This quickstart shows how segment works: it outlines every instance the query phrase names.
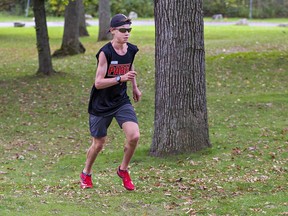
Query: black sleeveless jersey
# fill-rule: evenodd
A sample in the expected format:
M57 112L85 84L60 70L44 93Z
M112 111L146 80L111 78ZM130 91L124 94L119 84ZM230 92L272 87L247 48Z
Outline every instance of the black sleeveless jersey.
M88 113L98 116L108 115L112 113L124 104L131 103L126 91L127 91L127 86L126 82L125 82L103 89L97 89L94 84L91 91L88 109ZM99 61L99 56L101 51L103 51L107 60L107 70L105 78L110 78L115 77L119 75L123 75L130 71L136 54L138 50L137 46L133 45L134 44L127 43L128 46L126 54L122 56L117 54L112 45L110 41L100 49L96 56L98 63Z

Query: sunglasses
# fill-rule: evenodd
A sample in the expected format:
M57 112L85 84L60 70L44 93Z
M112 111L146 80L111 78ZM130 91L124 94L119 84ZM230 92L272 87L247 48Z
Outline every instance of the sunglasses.
M131 32L132 28L121 28L117 29L117 30L122 33L126 33L126 30L129 34Z

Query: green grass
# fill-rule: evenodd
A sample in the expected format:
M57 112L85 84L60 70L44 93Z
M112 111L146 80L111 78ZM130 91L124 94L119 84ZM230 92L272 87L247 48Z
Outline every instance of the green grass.
M288 19L286 18L268 18L258 19L256 18L248 19L248 17L232 17L227 18L225 17L221 20L213 20L212 17L206 17L205 16L204 21L209 22L236 22L240 20L241 19L245 19L245 18L250 22L255 22L276 23L287 23L288 21ZM248 14L246 15L248 16Z
M275 27L205 27L207 94L210 137L213 147L197 153L163 158L155 158L148 155L153 132L154 108L154 28L134 26L131 42L137 44L140 50L135 61L136 68L139 73L138 83L143 93L143 101L135 105L140 124L141 134L140 143L131 163L130 171L137 188L136 192L128 192L123 189L115 171L121 160L124 137L114 121L109 129L109 138L104 151L100 154L95 163L93 179L95 186L92 190L79 190L78 176L84 165L86 149L91 145L88 124L87 105L95 74L95 53L105 42L97 43L97 27L88 27L90 37L80 38L87 50L86 54L53 60L53 66L59 73L51 78L35 76L38 64L34 28L0 28L1 51L0 56L0 95L1 99L0 120L0 215L244 215L283 215L288 213L287 192L288 124L287 120L288 96L288 53L286 29ZM52 52L60 47L63 29L59 27L50 27L49 31L50 43Z
M33 17L30 16L26 17L24 13L23 16L10 15L9 13L4 12L0 12L0 22L13 22L20 21L31 22L33 21ZM49 16L45 19L47 19L47 21L64 21L64 18L62 17L55 17ZM32 11L32 9L29 10Z

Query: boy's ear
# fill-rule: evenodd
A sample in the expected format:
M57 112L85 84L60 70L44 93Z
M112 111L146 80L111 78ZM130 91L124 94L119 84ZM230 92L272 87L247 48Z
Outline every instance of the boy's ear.
M110 27L108 31L106 32L108 33L112 33L112 31L116 28Z

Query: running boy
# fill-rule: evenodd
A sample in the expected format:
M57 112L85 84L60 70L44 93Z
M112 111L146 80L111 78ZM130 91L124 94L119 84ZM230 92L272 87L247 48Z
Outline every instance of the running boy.
M138 49L135 45L128 43L131 30L131 20L122 14L117 14L111 19L110 26L110 31L113 36L112 40L101 48L96 55L98 62L96 73L95 82L92 88L88 107L90 131L92 138L92 143L88 151L85 166L80 176L80 184L81 188L92 188L93 184L91 178L92 166L98 154L102 149L105 143L108 128L114 116L125 134L126 140L123 159L121 164L117 169L118 176L122 179L124 187L128 190L134 190L135 188L128 171L128 166L138 143L140 135L137 118L133 107L127 94L127 82L132 82L133 98L136 103L141 99L141 93L137 86L136 79L137 72L134 71L133 62Z

